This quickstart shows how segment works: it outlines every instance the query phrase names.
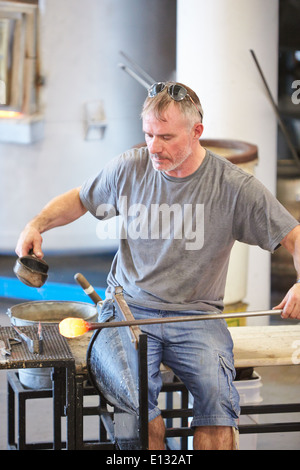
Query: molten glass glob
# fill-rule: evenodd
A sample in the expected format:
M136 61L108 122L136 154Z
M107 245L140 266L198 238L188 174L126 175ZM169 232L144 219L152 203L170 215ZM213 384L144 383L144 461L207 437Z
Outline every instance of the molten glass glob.
M85 333L89 330L89 326L88 322L87 322L81 318L74 318L70 317L63 320L59 323L59 331L61 335L68 338L72 338L83 335Z

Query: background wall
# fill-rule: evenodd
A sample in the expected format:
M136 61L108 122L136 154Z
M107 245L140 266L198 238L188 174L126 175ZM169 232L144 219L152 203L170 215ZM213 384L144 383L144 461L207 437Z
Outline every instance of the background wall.
M85 178L98 171L111 158L142 140L141 123L139 117L146 90L117 66L124 60L118 52L122 50L136 61L151 75L159 80L168 79L175 70L176 26L176 3L172 0L151 0L151 9L148 0L42 0L40 4L41 10L41 43L42 73L46 79L42 95L45 118L45 139L32 145L0 144L0 201L0 253L13 252L19 234L25 224L54 196L81 184ZM96 220L87 215L71 226L60 228L44 235L44 251L71 250L101 250L96 233ZM91 100L103 100L107 121L107 126L103 140L86 141L84 129L84 103ZM102 246L106 249L108 244L103 241Z

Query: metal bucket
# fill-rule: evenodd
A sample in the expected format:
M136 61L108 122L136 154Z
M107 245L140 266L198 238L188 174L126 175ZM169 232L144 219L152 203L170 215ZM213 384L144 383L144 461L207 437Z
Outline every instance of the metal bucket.
M12 324L19 326L29 326L39 322L44 323L58 323L66 317L78 317L88 321L95 321L97 318L97 309L95 305L81 302L59 301L35 301L16 305L8 309L7 313L10 318ZM27 369L19 369L19 379L23 386L32 389L48 389L52 387L51 374L51 368L29 368Z

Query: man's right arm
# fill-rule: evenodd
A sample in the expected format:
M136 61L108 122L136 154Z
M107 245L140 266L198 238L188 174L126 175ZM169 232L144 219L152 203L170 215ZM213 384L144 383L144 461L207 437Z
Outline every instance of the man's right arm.
M79 197L80 188L75 188L61 195L56 197L49 202L36 217L29 222L21 233L16 246L16 252L20 257L28 254L31 249L38 258L43 258L42 245L42 233L56 227L66 225L74 221L86 213L87 209L83 205Z

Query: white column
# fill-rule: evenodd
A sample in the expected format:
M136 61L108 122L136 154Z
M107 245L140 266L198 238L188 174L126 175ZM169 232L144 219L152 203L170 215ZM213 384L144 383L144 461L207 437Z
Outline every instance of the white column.
M277 136L277 124L275 115L271 106L260 76L250 53L250 49L254 50L275 99L277 95L278 27L278 0L177 0L177 80L187 84L198 93L204 109L204 131L203 138L230 139L246 141L257 145L259 152L259 162L254 174L274 193L276 185ZM252 246L250 252L248 274L248 294L245 300L249 305L249 310L268 309L270 300L270 254Z

